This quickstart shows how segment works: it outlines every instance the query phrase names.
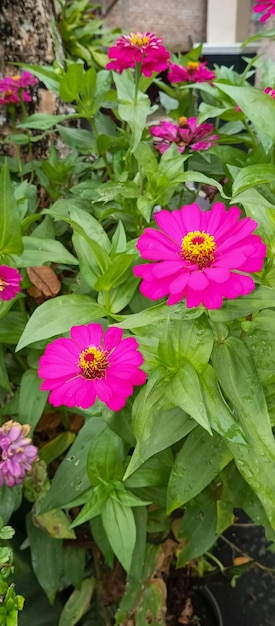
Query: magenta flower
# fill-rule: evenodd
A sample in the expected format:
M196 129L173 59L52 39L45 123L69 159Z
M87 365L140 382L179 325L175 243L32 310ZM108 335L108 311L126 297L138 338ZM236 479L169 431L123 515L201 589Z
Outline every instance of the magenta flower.
M227 210L223 203L216 202L208 212L202 212L196 203L171 212L164 209L154 216L159 229L147 228L138 240L137 247L143 258L153 261L153 263L140 265L134 268L134 274L142 279L140 290L146 297L155 300L168 296L168 305L176 304L186 297L186 307L191 308L202 304L208 309L216 309L222 306L223 298L233 299L251 292L255 286L252 278L247 273L261 270L266 252L266 247L259 236L251 233L257 227L257 223L248 217L240 219L241 210L235 206Z
M206 68L207 62L197 62L189 61L187 65L184 67L171 62L169 64L168 80L172 83L187 82L191 83L196 82L210 82L215 79L215 72Z
M17 269L11 268L3 264L0 268L0 300L9 300L15 296L20 290L19 284L22 279L22 277L19 273Z
M37 448L31 444L31 439L27 437L30 430L30 426L26 424L22 425L10 419L0 427L0 486L6 485L10 487L20 484L24 479L27 472L31 469L31 465L37 458Z
M264 22L269 19L272 15L275 15L275 0L255 0L257 4L254 6L253 11L257 13L261 13L264 12L264 15L261 16L260 21L260 22Z
M145 383L146 375L139 367L143 362L143 357L137 349L138 345L134 338L128 338L122 339L122 330L114 326L107 329L105 336L101 324L91 323L93 324L71 327L71 338L58 338L48 345L40 361L38 375L45 379L40 388L44 390L50 390L49 400L55 406L65 405L69 407L77 406L85 409L91 407L95 402L97 397L108 406L111 410L118 411L125 405L127 399L133 392L133 386Z
M275 99L275 89L273 89L273 88L269 86L264 89L264 93L265 93L274 99Z
M23 71L21 75L8 76L0 80L0 91L3 95L0 99L0 104L20 104L20 98L25 102L30 102L32 98L27 88L37 83L38 81L32 74L27 71Z
M168 65L168 59L170 54L162 44L162 39L149 32L141 33L131 33L128 35L124 35L119 38L114 46L109 49L108 53L108 57L113 60L106 65L106 69L116 70L120 73L124 70L135 66L141 63L141 72L146 76L151 77L153 71L158 73L167 69Z
M178 147L179 152L183 153L188 148L192 150L206 150L215 144L219 137L215 132L214 126L210 123L203 123L197 126L197 118L193 117L189 118L181 117L178 124L173 123L166 121L161 121L159 125L150 127L150 132L155 139L154 146L161 154L165 152L172 143L176 143Z

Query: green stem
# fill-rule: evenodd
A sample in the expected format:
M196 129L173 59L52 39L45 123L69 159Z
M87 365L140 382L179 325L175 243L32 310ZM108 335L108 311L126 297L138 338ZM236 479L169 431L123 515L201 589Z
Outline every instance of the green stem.
M23 171L20 150L19 146L15 143L15 147L17 160L18 164L18 170L21 181L23 178ZM9 107L9 111L11 119L13 132L16 134L17 132L16 120L15 109L14 105L10 105Z
M246 120L243 120L243 123L252 141L254 147L257 147L258 143L257 139L254 133L249 124Z
M104 161L106 169L109 179L112 179L113 177L113 173L107 158L106 153L102 153L101 155ZM89 122L96 137L97 140L99 134L98 133L96 126L95 122L94 124L94 119L90 117L86 117L87 121Z
M137 63L135 67L135 91L134 100L134 104L136 107L138 100L138 96L139 86L141 75L141 63Z

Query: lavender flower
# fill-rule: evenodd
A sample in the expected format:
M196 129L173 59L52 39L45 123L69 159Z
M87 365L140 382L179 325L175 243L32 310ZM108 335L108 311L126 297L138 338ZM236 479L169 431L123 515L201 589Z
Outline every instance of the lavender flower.
M0 486L6 485L10 487L22 483L27 472L31 469L31 465L37 457L37 448L31 444L31 439L27 437L31 427L27 424L22 425L12 420L9 420L3 424L0 430Z

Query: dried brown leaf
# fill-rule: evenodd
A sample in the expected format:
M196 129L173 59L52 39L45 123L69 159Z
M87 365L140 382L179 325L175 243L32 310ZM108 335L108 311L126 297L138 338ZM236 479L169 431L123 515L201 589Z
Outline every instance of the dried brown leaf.
M27 273L29 278L34 286L45 296L50 298L55 296L60 292L61 284L55 273L51 267L44 265L46 266L42 266L32 267L27 268Z

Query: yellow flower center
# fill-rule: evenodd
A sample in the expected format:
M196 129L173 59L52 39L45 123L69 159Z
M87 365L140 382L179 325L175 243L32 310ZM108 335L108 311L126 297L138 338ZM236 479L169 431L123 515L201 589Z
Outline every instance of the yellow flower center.
M78 366L79 366L85 379L98 379L104 378L106 369L109 365L109 362L107 358L107 352L94 347L89 347L80 353Z
M215 253L216 245L214 237L208 233L204 233L206 232L197 230L188 233L182 240L181 249L182 255L185 261L192 263L196 263L200 269L210 266L213 261L215 257Z
M16 76L15 74L12 78L17 81L20 79L20 75L18 73Z
M13 95L14 91L11 89L7 90L3 92L4 97L7 97Z
M6 288L7 284L2 277L1 279L0 277L0 292L1 292Z
M180 127L183 127L187 125L188 119L187 117L183 116L181 116L178 121Z
M150 37L141 33L133 33L130 37L130 41L133 46L136 46L141 48L144 46L148 45L148 44L150 41Z
M189 69L193 70L197 69L198 65L199 67L199 62L189 61L187 65Z

